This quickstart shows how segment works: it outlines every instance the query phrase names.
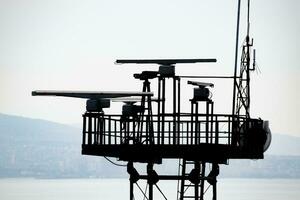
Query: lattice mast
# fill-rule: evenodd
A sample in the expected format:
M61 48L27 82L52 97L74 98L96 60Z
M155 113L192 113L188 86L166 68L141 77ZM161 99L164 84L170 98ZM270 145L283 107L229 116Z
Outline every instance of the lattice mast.
M253 45L253 38L250 38L250 0L247 1L247 33L244 44L243 43L240 63L239 76L237 77L237 67L238 35L239 29L240 7L240 0L239 0L238 7L237 33L236 44L236 56L234 80L233 101L233 115L242 116L246 117L248 120L250 117L250 72L255 70L255 49L253 49L253 60L251 63L251 53Z

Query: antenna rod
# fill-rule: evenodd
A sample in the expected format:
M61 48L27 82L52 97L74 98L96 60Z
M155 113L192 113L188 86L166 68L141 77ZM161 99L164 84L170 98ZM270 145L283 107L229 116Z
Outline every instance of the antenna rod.
M250 117L249 111L250 109L250 47L252 44L250 44L250 38L249 34L250 30L250 0L248 0L247 11L247 34L246 38L247 56L247 74L247 90L248 100L246 109L246 113L247 117ZM251 42L253 43L253 41Z
M250 26L250 0L248 0L247 13L247 36L249 36Z
M233 98L232 115L236 114L235 113L235 107L236 93L237 79L236 81L237 77L237 67L238 51L238 47L239 33L239 29L240 13L240 0L238 0L238 6L237 21L236 38L236 43L235 60L234 76L233 93Z

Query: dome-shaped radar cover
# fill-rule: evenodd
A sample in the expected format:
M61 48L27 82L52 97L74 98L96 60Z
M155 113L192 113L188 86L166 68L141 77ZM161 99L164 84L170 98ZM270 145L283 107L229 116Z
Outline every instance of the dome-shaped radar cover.
M268 149L271 143L272 138L271 131L269 127L269 121L264 121L263 124L263 128L266 133L266 140L263 148L264 152Z

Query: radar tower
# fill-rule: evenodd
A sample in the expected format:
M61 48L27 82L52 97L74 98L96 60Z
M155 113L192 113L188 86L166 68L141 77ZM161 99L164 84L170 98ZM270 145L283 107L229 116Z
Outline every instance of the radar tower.
M206 199L207 189L211 188L213 200L217 200L217 177L220 173L219 165L228 163L228 159L264 159L264 153L270 145L271 137L268 121L250 117L250 71L255 70L255 49L253 53L254 60L251 67L251 51L254 41L249 37L250 27L250 0L247 5L247 33L245 43L242 48L240 67L238 71L238 44L241 0L238 0L237 31L234 76L181 76L176 74L175 70L178 65L215 63L217 60L213 58L197 59L160 59L116 60L116 64L158 65L158 71L144 71L134 74L134 78L142 81L143 86L141 91L59 91L39 90L31 92L33 96L55 96L79 98L87 99L86 106L86 111L83 115L82 146L82 154L115 158L127 162L127 170L130 186L129 199L134 200L136 191L142 192L144 199L154 200L154 190L158 191L164 199L168 199L159 186L159 181L170 180L178 181L177 196L179 200L189 199L202 200ZM213 83L190 80L186 82L181 81L188 79L233 79L233 100L232 113L216 113L214 109L215 102L212 98ZM162 164L164 159L179 159L179 174L159 174L155 169L155 165ZM183 83L193 87L193 98L185 101L190 103L190 112L182 112L181 106L182 102L181 87ZM114 114L108 114L104 111L110 108L111 103L120 102L124 103L121 112ZM142 174L135 167L136 163L146 163L146 173ZM145 191L138 185L141 180L146 181L147 186ZM151 83L157 80L157 89L150 88ZM171 109L167 109L166 105L170 105Z

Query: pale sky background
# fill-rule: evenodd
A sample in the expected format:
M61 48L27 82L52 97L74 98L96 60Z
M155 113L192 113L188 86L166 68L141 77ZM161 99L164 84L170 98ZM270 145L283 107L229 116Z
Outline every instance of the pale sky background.
M0 112L3 113L43 119L70 124L81 123L81 115L85 110L85 100L67 98L31 97L31 91L39 89L80 90L122 90L133 91L141 89L141 84L132 78L132 74L146 70L158 70L157 66L140 67L133 65L127 67L114 65L114 61L119 58L217 58L218 62L214 64L202 64L177 66L176 71L177 75L233 75L235 42L237 0L169 0L125 0L68 0L0 0ZM270 122L272 132L300 136L299 120L300 106L299 100L300 66L299 56L300 48L300 0L251 0L251 35L254 39L254 45L257 50L257 60L261 73L252 73L252 98L251 111L252 117L260 117ZM214 96L216 112L230 112L232 104L232 81L215 81ZM182 102L184 108L188 110L192 90L191 86L183 86ZM241 24L240 47L245 37L246 17L246 0L243 4ZM186 79L181 84L186 85Z

